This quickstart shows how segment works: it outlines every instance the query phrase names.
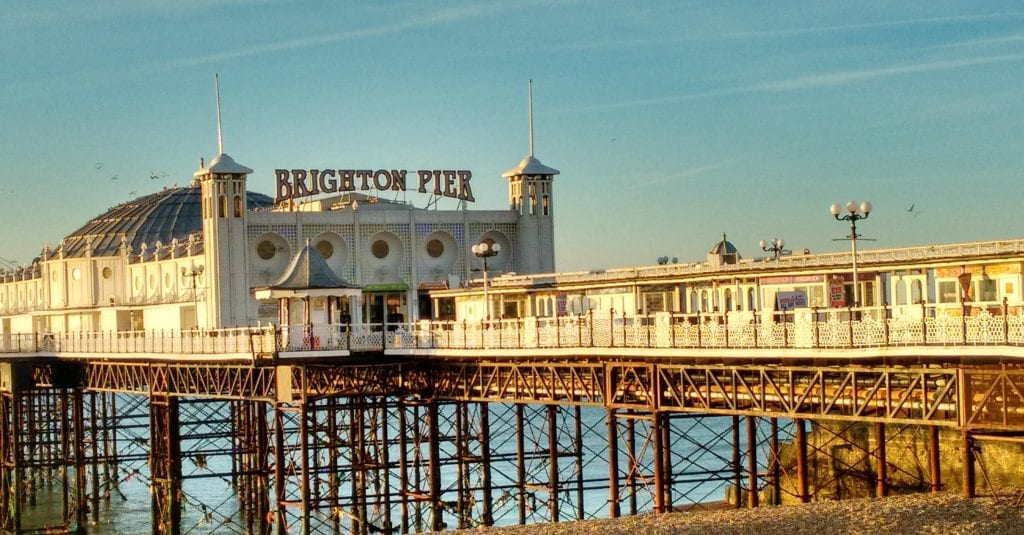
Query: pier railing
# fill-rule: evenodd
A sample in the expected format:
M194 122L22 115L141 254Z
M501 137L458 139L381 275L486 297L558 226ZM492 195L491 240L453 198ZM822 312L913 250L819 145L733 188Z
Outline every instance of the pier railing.
M255 358L308 353L367 352L410 349L540 349L567 348L716 349L850 349L874 347L1024 345L1024 307L1004 304L992 306L909 305L900 307L830 308L808 308L791 311L733 311L728 313L702 314L660 313L630 316L594 311L583 314L541 318L533 317L484 321L421 321L410 324L269 325L215 330L164 330L9 334L0 335L0 353L17 354L51 353L164 354L191 355L248 354Z

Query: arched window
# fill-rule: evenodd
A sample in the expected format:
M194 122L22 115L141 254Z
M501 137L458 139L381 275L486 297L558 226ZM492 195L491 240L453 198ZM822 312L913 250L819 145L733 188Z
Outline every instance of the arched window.
M531 195L530 198L530 215L534 215L536 214L537 204L537 200L535 195Z
M912 304L920 304L922 301L922 284L920 280L913 280L911 283L911 300Z
M755 300L755 292L753 288L749 288L747 294L748 310L754 310L756 305Z
M242 218L242 201L241 196L236 195L234 198L234 217L238 218Z
M549 215L550 209L550 203L549 196L544 194L543 198L543 202L542 207L544 217L545 216Z
M901 279L896 282L895 287L894 305L902 305L907 304L906 297L906 284L904 280Z
M700 312L708 312L708 294L707 290L701 290L701 301Z
M732 290L727 288L724 292L724 311L727 312L732 310L733 303L732 294Z
M221 218L225 218L227 211L227 197L223 195L219 196L219 200L218 217Z

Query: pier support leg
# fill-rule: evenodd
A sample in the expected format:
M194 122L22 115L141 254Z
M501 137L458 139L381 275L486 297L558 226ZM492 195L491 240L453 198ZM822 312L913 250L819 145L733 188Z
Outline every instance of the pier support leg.
M963 461L963 496L966 498L974 498L976 494L975 467L975 460L974 441L969 430L964 429L962 433Z
M807 438L805 426L805 421L802 419L794 419L795 431L795 436L794 440L796 449L797 493L801 502L806 503L810 502L809 488L808 483Z
M491 473L490 432L489 405L486 401L479 404L480 433L478 437L480 450L480 458L482 474L482 490L483 496L482 523L485 527L494 525L493 512L493 499Z
M557 418L559 409L557 405L548 405L547 407L549 432L548 433L549 445L548 449L549 457L549 484L550 488L549 499L549 504L552 522L559 522L559 488L560 484L558 439Z
M607 418L608 436L609 488L609 518L618 518L620 514L619 475L618 456L619 458L618 443L618 423L616 415L616 409L609 408Z
M768 467L769 477L771 484L772 491L771 504L776 506L781 504L781 471L779 455L780 451L778 419L774 417L770 419L770 447Z
M431 508L431 531L442 531L445 527L443 519L443 510L441 500L440 453L439 417L438 404L436 400L432 399L427 404L428 443L429 453L429 489Z
M526 479L525 456L524 419L524 405L516 403L515 408L516 440L516 485L518 502L517 506L518 518L518 523L523 526L526 522Z
M740 450L740 427L739 416L732 416L731 420L732 440L732 460L731 464L732 470L732 481L733 485L735 502L734 506L738 509L742 507L743 498L742 485L742 471Z
M654 507L655 513L659 514L667 512L665 500L665 479L664 475L665 467L663 449L667 446L663 441L664 438L662 430L665 419L663 413L656 411L651 414L651 434L653 441L652 461L653 465L653 479Z
M179 407L177 398L164 394L152 394L150 398L150 468L152 476L151 491L152 495L151 500L152 529L154 534L167 535L179 535L181 526L181 506L180 499L182 483L179 414Z
M880 422L875 425L876 443L875 455L876 471L876 497L884 497L888 495L887 482L886 436L885 424Z
M929 458L930 480L930 492L935 493L940 492L942 488L941 475L939 430L938 426L929 426Z
M755 508L759 506L758 480L757 445L757 419L753 416L747 416L747 445L748 467L748 507Z

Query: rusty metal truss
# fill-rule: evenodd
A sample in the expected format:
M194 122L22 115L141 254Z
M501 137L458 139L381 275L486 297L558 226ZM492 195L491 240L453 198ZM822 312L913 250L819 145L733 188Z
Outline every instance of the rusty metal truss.
M89 390L146 395L165 393L174 396L199 396L215 399L239 399L272 401L275 397L275 377L274 368L206 363L191 364L110 362L94 361L86 366L86 386Z

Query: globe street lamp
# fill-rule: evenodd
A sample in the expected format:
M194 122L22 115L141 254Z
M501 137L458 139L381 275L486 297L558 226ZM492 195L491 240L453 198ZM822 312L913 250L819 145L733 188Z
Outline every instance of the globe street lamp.
M194 315L195 319L195 327L199 328L198 301L198 295L197 278L202 275L204 269L203 265L196 266L195 264L192 264L188 267L182 266L180 270L183 278L191 278L191 285L193 292Z
M758 243L764 251L773 253L774 258L777 260L781 254L785 251L784 248L785 243L783 239L779 238L774 238L769 241L762 240Z
M853 306L860 306L858 285L859 286L857 267L857 240L860 236L856 230L856 222L860 220L868 218L872 208L871 203L867 201L860 203L859 207L855 201L849 201L845 207L848 215L840 215L842 212L842 207L837 203L832 204L830 208L831 213L837 221L849 221L851 225L851 233L846 239L850 239L852 248L853 288Z
M501 249L500 244L486 241L473 245L471 249L474 255L482 259L483 263L484 291L484 296L486 312L485 317L488 322L491 318L491 309L488 294L488 290L487 259L498 255Z

